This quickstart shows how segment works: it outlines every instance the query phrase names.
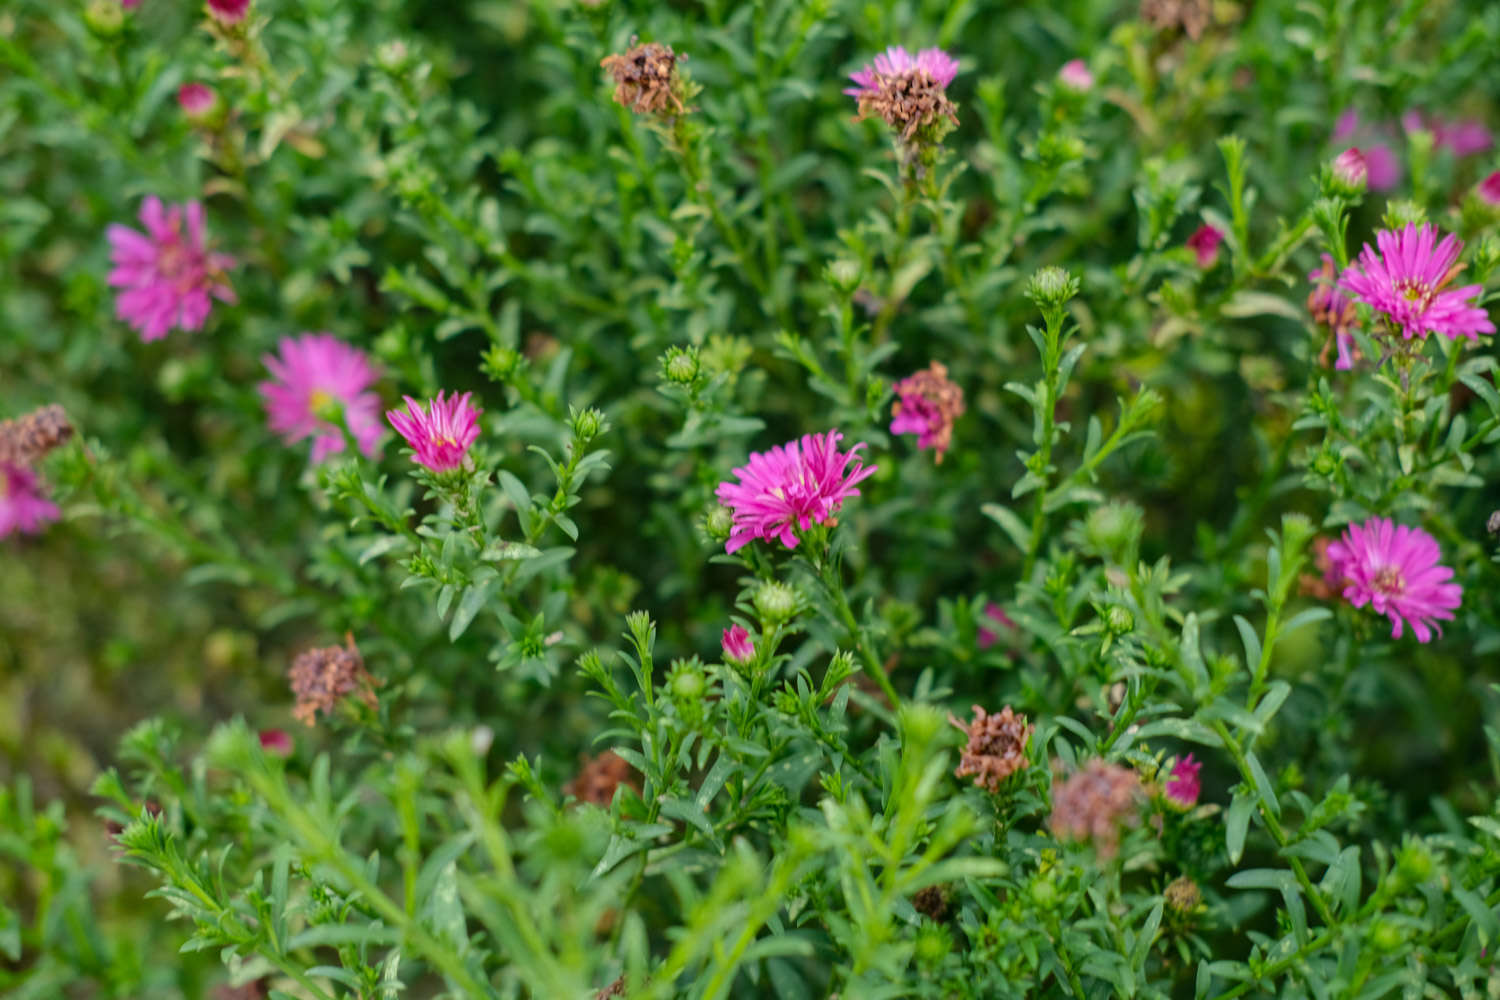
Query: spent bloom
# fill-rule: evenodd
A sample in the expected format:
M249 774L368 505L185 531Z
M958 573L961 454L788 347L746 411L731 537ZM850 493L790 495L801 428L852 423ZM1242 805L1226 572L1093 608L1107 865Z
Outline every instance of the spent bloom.
M471 405L471 393L466 393L445 399L440 390L425 410L421 403L410 397L403 397L408 409L386 411L387 419L415 451L414 460L434 473L458 468L479 433L478 418L483 411Z
M1357 325L1357 317L1352 303L1339 290L1337 284L1338 271L1331 256L1324 252L1319 270L1311 272L1308 276L1313 285L1307 299L1307 307L1314 321L1328 328L1337 351L1336 370L1351 370L1355 358L1353 337L1350 330ZM1326 365L1327 350L1325 346L1323 361Z
M631 48L622 54L610 54L599 63L610 75L615 84L614 101L638 114L671 116L684 113L686 109L683 99L686 85L677 69L678 56L668 44L656 42L636 46L633 39Z
M626 760L613 750L606 750L596 757L584 759L578 774L563 787L564 793L573 796L580 802L590 803L605 808L609 807L619 786L623 784L640 791L634 775L634 770Z
M1175 763L1165 784L1165 795L1169 802L1182 809L1189 809L1197 803L1201 789L1200 780L1201 762L1197 762L1191 753Z
M948 721L967 735L967 742L961 753L960 763L955 772L956 777L974 777L976 785L997 793L1001 784L1014 773L1027 767L1026 747L1034 728L1028 724L1024 715L1016 715L1008 705L998 714L990 714L975 704L973 721L966 725L950 714Z
M1085 92L1091 89L1094 83L1094 77L1083 59L1074 59L1065 63L1059 71L1058 76L1059 82L1069 89L1079 92Z
M1423 529L1394 524L1388 519L1373 516L1362 525L1351 524L1339 539L1329 545L1326 552L1332 564L1332 575L1343 580L1343 596L1355 607L1369 606L1392 621L1392 638L1401 638L1405 627L1409 625L1420 644L1431 640L1436 620L1452 620L1462 598L1462 585L1452 582L1453 570L1440 564L1441 552L1436 540Z
M1213 267L1217 260L1219 246L1224 237L1223 232L1211 224L1204 223L1186 240L1186 246L1194 252L1198 267L1205 270Z
M325 333L308 333L296 338L283 337L278 344L279 354L264 354L263 361L273 378L257 386L267 412L270 428L289 445L313 437L312 460L315 465L329 455L345 450L345 438L337 422L339 412L364 455L373 455L382 430L380 422L380 399L369 389L378 375L365 353Z
M1475 340L1480 333L1495 333L1495 327L1484 310L1470 302L1482 289L1480 285L1446 288L1463 268L1457 262L1464 244L1451 234L1437 243L1438 229L1430 224L1409 223L1400 231L1381 230L1376 233L1378 252L1365 244L1359 257L1341 276L1339 288L1386 316L1406 339L1421 338L1434 331L1453 339L1465 336Z
M45 525L59 519L60 509L43 495L37 475L29 466L6 461L0 464L0 539L15 533L34 534L40 532Z
M738 665L742 665L750 662L754 658L755 650L754 644L748 632L743 626L735 625L723 630L722 641L722 650L726 661Z
M956 105L946 96L946 89L958 72L958 61L938 47L923 49L914 56L901 46L893 46L849 77L857 86L845 89L844 93L857 99L860 120L873 115L881 118L908 143L920 137L934 142L940 139L946 124L957 125Z
M1140 781L1134 771L1096 758L1065 780L1055 781L1052 790L1052 811L1048 820L1050 830L1058 839L1091 840L1102 858L1112 857L1117 850L1120 824L1136 825L1139 818L1135 811L1140 791Z
M121 289L116 300L116 315L138 330L144 342L162 339L174 326L187 331L201 329L211 309L213 297L231 303L237 300L226 279L226 271L235 264L231 257L211 251L206 240L204 207L197 201L167 207L155 196L147 196L140 213L145 233L115 223L107 229L113 267L107 278L110 285Z
M369 675L351 634L346 636L346 645L307 649L296 657L289 672L290 687L297 700L292 715L308 726L314 726L317 712L330 713L340 700L349 695L356 695L372 710L378 705L373 689L377 682Z
M893 405L891 434L918 434L918 448L935 450L935 462L940 463L950 443L954 424L965 408L963 391L959 386L948 379L946 366L934 360L927 369L919 371L896 383L894 389L897 399Z
M1500 208L1500 170L1497 170L1484 179L1477 187L1477 191L1481 200L1491 207Z
M227 26L237 25L245 20L252 0L207 0L207 5L210 16L220 23Z
M733 529L725 549L731 554L755 539L770 541L778 538L788 548L795 548L799 541L795 532L832 521L845 499L859 495L857 484L875 472L875 466L863 466L857 455L862 443L843 453L837 448L842 435L834 429L822 434L810 434L765 452L752 454L745 466L732 470L739 482L724 481L716 489L717 498L733 512Z
M33 464L47 453L67 442L73 435L74 429L62 406L54 403L39 408L17 418L0 422L0 463L23 465Z

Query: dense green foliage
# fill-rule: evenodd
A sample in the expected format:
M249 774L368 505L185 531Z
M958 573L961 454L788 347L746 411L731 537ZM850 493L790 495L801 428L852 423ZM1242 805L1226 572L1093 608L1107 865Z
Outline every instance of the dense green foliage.
M1390 350L1366 306L1353 369L1331 367L1330 334L1304 306L1322 253L1345 265L1378 230L1425 218L1466 240L1464 280L1500 298L1500 215L1474 194L1497 154L1463 155L1395 122L1408 111L1496 123L1500 3L1405 0L1145 4L1210 10L1201 31L1148 22L1135 2L478 0L254 0L243 26L216 25L195 3L7 0L0 31L0 420L61 402L79 433L37 465L64 517L39 535L0 539L0 987L7 997L199 997L230 983L284 997L1256 997L1496 996L1500 923L1500 556L1485 523L1500 504L1500 407L1493 336ZM318 464L267 429L263 357L301 331L326 331L372 356L383 404L467 391L485 411L470 463L454 475L422 472L393 432L373 458L346 451ZM107 227L133 224L144 197L203 202L238 301L217 304L203 329L146 343L116 315ZM828 525L728 554L714 490L755 452L834 427L877 469ZM1430 532L1463 589L1462 605L1430 644L1319 587L1321 543L1376 515ZM957 125L913 159L876 115L856 120L846 76L892 44L954 52ZM1140 781L1117 842L1059 837L1054 792L1097 758ZM943 459L890 431L894 383L938 361L967 400ZM295 720L287 672L298 653L348 637L371 679L310 728ZM989 791L956 771L971 704L1028 718L1027 766ZM638 40L674 47L685 114L632 114L600 63ZM1334 121L1352 107L1404 164L1395 189L1358 193L1332 175ZM1198 805L1177 809L1163 794L1170 769L1190 752L1203 764ZM604 749L620 755L599 802L579 768ZM195 120L176 99L190 81L214 88L217 110ZM1225 236L1215 261L1202 267L1186 240L1204 222ZM721 653L723 630L738 623L755 643L747 663ZM1072 58L1088 63L1086 88L1057 79Z

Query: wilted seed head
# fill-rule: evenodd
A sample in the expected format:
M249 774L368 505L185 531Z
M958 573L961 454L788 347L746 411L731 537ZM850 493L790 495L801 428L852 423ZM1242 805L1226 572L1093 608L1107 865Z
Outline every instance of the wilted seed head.
M924 69L916 69L905 73L879 76L875 90L859 97L859 119L874 115L881 118L906 142L912 141L920 130L943 121L958 124L957 107L946 94L945 87Z
M615 82L614 101L636 113L668 117L686 112L681 96L682 80L676 70L677 56L669 45L657 41L637 46L633 37L632 47L623 54L611 54L600 61Z
M1202 898L1200 889L1192 879L1184 875L1179 877L1167 886L1163 893L1166 903L1170 908L1179 913L1188 913L1194 910L1201 902Z
M949 887L945 885L932 885L921 889L913 895L911 901L913 906L918 912L939 923L946 919L950 911Z
M617 787L624 784L639 791L632 766L614 750L607 750L592 758L583 758L579 773L563 787L564 792L575 797L578 801L590 803L607 808L612 801Z
M1029 280L1026 295L1040 307L1057 306L1063 304L1077 294L1080 286L1079 281L1062 268L1051 266L1040 268Z
M935 450L935 463L940 463L951 442L954 423L966 411L963 390L948 378L946 366L934 360L929 366L897 382L894 387L897 398L893 405L891 429L892 434L914 433L918 435L918 448Z
M1140 8L1140 18L1160 31L1180 30L1194 40L1198 40L1211 22L1213 9L1212 0L1142 0Z
M0 464L30 465L49 452L67 442L73 435L74 429L60 404L49 404L15 419L0 422Z
M966 734L967 739L955 777L974 776L978 785L992 792L998 792L1000 785L1013 774L1029 765L1025 749L1035 727L1028 725L1024 715L1016 715L1008 705L1000 713L991 715L975 704L973 721L968 726L950 714L949 722Z
M1090 840L1101 857L1111 858L1118 849L1119 828L1122 822L1133 826L1140 821L1135 809L1141 792L1139 777L1127 768L1096 759L1065 780L1054 782L1052 793L1053 809L1048 821L1050 830L1060 839Z
M351 634L346 636L346 645L309 649L297 656L289 673L291 690L298 699L292 715L310 727L315 724L317 711L329 713L343 697L354 694L373 710L377 704L373 689L379 682L368 675Z

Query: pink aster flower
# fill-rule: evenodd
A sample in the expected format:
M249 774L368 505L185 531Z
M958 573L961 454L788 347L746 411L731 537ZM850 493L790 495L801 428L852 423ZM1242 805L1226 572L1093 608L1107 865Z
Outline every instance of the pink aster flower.
M1335 124L1331 138L1333 143L1342 145L1354 139L1362 152L1366 163L1368 186L1371 191L1384 191L1395 187L1401 181L1402 169L1400 160L1389 144L1391 130L1389 126L1375 127L1364 127L1355 109L1348 109L1340 115Z
M1217 259L1219 246L1224 237L1222 231L1210 224L1204 223L1186 240L1186 246L1195 253L1197 266L1205 270L1213 267Z
M833 429L821 435L810 434L762 453L753 453L745 466L732 470L740 482L721 482L715 491L719 501L732 510L733 526L725 550L731 554L751 541L779 539L788 549L798 545L796 530L806 530L813 524L829 523L846 499L860 494L855 485L874 473L876 467L862 465L856 454L863 445L857 444L847 452L837 450L842 435Z
M1059 82L1069 89L1078 92L1085 92L1093 88L1094 78L1083 59L1074 59L1065 63L1059 71L1058 76Z
M893 406L890 430L892 434L918 434L918 448L935 450L935 462L940 463L951 441L955 420L965 411L964 396L960 387L948 379L946 366L934 360L929 367L898 381L893 388L897 398Z
M245 20L250 6L250 0L207 0L207 5L210 15L220 23L229 26L238 24Z
M1500 208L1500 169L1492 173L1479 184L1477 188L1478 195L1481 200L1493 208Z
M890 46L886 52L875 56L873 63L850 75L857 87L847 88L842 92L856 98L876 95L880 89L879 78L903 76L916 71L926 72L940 88L946 88L956 76L959 66L958 60L936 47L923 49L914 58L903 46Z
M113 267L107 283L121 289L116 301L116 315L138 330L144 342L162 339L174 326L186 331L200 330L211 309L213 297L232 304L237 300L226 279L226 271L235 264L231 257L210 251L206 240L203 205L196 201L168 208L155 196L146 197L140 215L146 234L115 223L107 229Z
M1442 553L1433 537L1421 529L1394 524L1388 519L1375 517L1360 525L1350 524L1342 536L1326 548L1334 576L1344 581L1343 597L1356 607L1370 606L1378 613L1385 615L1392 621L1392 638L1401 638L1405 626L1409 625L1421 644L1430 641L1436 620L1453 620L1453 611L1461 604L1462 586L1451 581L1452 569L1438 564Z
M1451 234L1437 244L1438 229L1433 225L1409 223L1402 231L1377 231L1378 254L1366 243L1357 261L1342 273L1339 288L1385 315L1406 339L1425 337L1431 331L1456 339L1463 336L1475 340L1480 333L1495 333L1495 327L1485 310L1469 302L1483 289L1478 284L1452 289L1446 288L1463 267L1456 263L1464 244Z
M754 658L755 648L752 640L747 630L738 624L724 630L722 637L722 649L725 660L733 664L740 665L748 663Z
M1357 325L1357 317L1352 303L1338 290L1336 267L1331 255L1323 253L1321 267L1307 276L1314 286L1307 299L1307 307L1315 322L1328 327L1333 336L1337 349L1336 371L1352 369L1354 359L1354 339L1350 330ZM1325 347L1321 363L1327 364Z
M1445 146L1457 157L1463 157L1485 152L1493 146L1493 136L1489 129L1481 122L1472 119L1450 124L1444 127L1441 134L1442 139L1441 146Z
M1175 763L1165 785L1165 795L1169 802L1182 809L1190 809L1197 803L1201 789L1199 777L1202 762L1196 762L1191 753Z
M843 92L857 99L860 119L873 114L879 116L908 143L938 140L946 130L945 122L957 123L956 107L946 94L946 89L958 72L958 61L939 48L923 49L914 58L904 47L894 46L849 77L859 86L847 88Z
M408 409L386 411L387 419L415 451L414 460L435 473L458 468L478 434L478 417L483 411L471 405L471 393L445 399L441 390L425 410L418 401L410 397L403 397Z
M1015 623L1000 605L989 601L984 610L984 617L994 625L996 629L1002 628L1007 630L1015 628ZM979 625L977 632L977 645L981 651L994 645L999 639L999 633L994 629Z
M217 99L215 91L210 87L200 82L191 82L180 85L177 95L179 106L190 119L199 119L208 114L215 106Z
M291 737L285 730L277 728L260 731L258 735L261 747L266 752L274 756L285 758L290 756L293 751L293 743Z
M373 455L381 433L379 397L368 389L377 380L377 373L365 353L325 333L309 333L297 338L283 337L278 344L279 354L266 354L262 359L273 378L258 385L268 417L269 427L289 445L313 437L312 459L315 464L345 448L345 438L336 421L339 411L365 456Z
M37 476L28 466L7 462L0 465L0 539L15 533L36 534L46 525L60 517L59 509L42 494Z

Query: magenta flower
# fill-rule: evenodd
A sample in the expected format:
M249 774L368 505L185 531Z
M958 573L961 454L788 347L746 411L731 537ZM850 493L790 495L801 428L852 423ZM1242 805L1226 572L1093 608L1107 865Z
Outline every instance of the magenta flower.
M918 448L935 450L935 462L940 464L950 444L955 420L965 411L964 396L960 387L948 379L946 366L934 360L928 367L898 381L893 388L897 398L893 406L890 430L892 434L918 434Z
M1366 243L1358 260L1342 273L1339 288L1386 316L1406 339L1425 337L1431 331L1455 339L1465 336L1475 340L1480 333L1495 333L1495 327L1485 310L1469 303L1482 289L1480 285L1445 289L1462 268L1456 263L1464 244L1451 234L1436 244L1438 230L1434 225L1409 223L1402 231L1377 231L1378 254Z
M145 343L163 338L174 326L188 332L201 328L211 309L213 297L232 304L237 299L227 282L226 271L235 264L231 257L210 251L206 241L203 206L198 201L165 208L157 196L146 197L140 215L146 234L115 223L107 229L114 269L108 275L108 284L122 289L116 300L116 315L138 330Z
M207 0L207 5L210 15L221 24L228 26L236 25L245 20L250 6L250 0Z
M1078 92L1086 92L1094 86L1094 77L1083 59L1074 59L1065 63L1059 71L1058 76L1059 82L1069 89Z
M1368 166L1366 158L1358 147L1350 147L1333 159L1332 169L1335 177L1345 189L1351 192L1358 192L1364 190L1368 182Z
M1307 299L1307 306L1315 322L1326 325L1333 334L1338 356L1334 366L1336 370L1350 370L1353 365L1354 340L1350 330L1357 325L1357 317L1352 303L1338 290L1336 266L1331 256L1324 252L1321 267L1307 275L1314 286ZM1326 364L1326 348L1322 363Z
M1186 246L1195 253L1197 266L1205 270L1213 267L1217 259L1219 246L1224 237L1222 231L1210 224L1204 223L1186 240Z
M890 46L886 52L875 56L873 63L850 75L857 87L847 88L842 92L855 98L876 96L880 91L880 77L899 77L919 71L926 72L940 88L946 88L956 76L959 66L958 61L938 47L923 49L914 58L903 46Z
M1488 205L1492 207L1500 208L1500 169L1488 175L1478 186L1477 191L1480 199Z
M984 617L994 623L997 628L1011 629L1015 628L1015 623L1000 605L990 601L984 609ZM979 649L983 650L992 646L997 642L999 637L998 632L981 624L977 631L977 644Z
M179 106L188 117L193 119L202 118L214 108L217 98L214 89L200 82L191 82L180 85L177 95Z
M1358 113L1353 109L1348 109L1340 115L1335 124L1331 137L1334 144L1343 144L1355 138L1366 160L1368 185L1371 191L1389 190L1400 182L1402 174L1401 162L1386 140L1392 135L1389 126L1377 128L1366 128L1362 126Z
M795 531L831 521L845 499L859 494L856 485L875 472L875 466L862 466L856 454L863 445L857 444L847 452L840 452L837 447L842 435L832 429L823 435L810 434L762 453L753 453L745 466L732 470L741 482L721 482L715 491L719 501L732 510L733 526L725 550L731 554L756 538L768 541L779 538L788 549L799 543Z
M60 517L59 508L42 494L37 476L28 466L8 462L0 464L0 539L15 533L36 534L46 525Z
M434 473L458 468L478 434L478 417L483 411L471 405L471 393L446 399L440 390L426 410L412 397L403 397L408 409L386 411L387 419L415 451L414 460Z
M1331 576L1344 582L1343 596L1355 607L1369 606L1392 621L1392 638L1401 638L1405 626L1409 625L1420 643L1430 642L1435 620L1453 620L1453 610L1460 606L1463 587L1450 581L1454 571L1438 563L1442 553L1433 537L1421 529L1394 524L1386 518L1373 517L1361 525L1350 524L1342 536L1326 548L1332 569Z
M747 630L738 624L724 630L722 637L722 649L725 660L733 664L740 665L748 664L754 658L755 650L753 642Z
M293 751L293 742L289 734L283 729L276 728L259 731L259 743L263 750L271 755L283 758L289 757Z
M1201 789L1199 775L1201 768L1201 762L1196 762L1191 753L1174 764L1165 786L1165 795L1169 802L1182 809L1190 809L1197 803Z
M313 437L312 460L314 464L345 449L345 438L336 421L340 412L362 453L373 456L381 433L379 396L367 389L377 380L377 373L364 353L326 333L309 333L297 338L285 337L278 342L279 355L267 354L262 359L273 378L258 385L268 417L269 427L289 445Z
M1464 157L1484 152L1493 146L1493 135L1484 124L1476 120L1465 120L1445 126L1441 133L1441 146L1445 146L1457 157Z

